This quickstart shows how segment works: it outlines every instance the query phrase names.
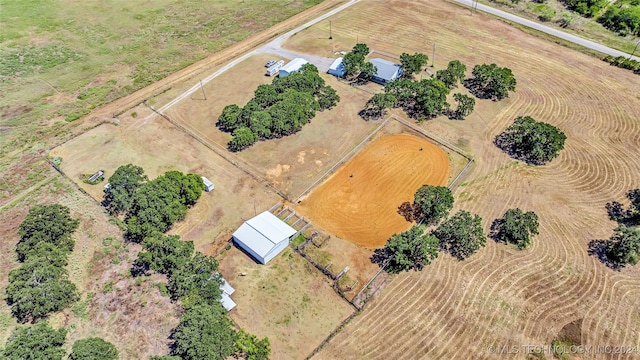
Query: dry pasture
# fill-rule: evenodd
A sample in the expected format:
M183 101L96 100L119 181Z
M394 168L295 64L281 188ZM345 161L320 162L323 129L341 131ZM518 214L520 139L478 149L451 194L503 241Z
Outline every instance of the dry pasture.
M350 49L358 38L373 49L393 53L421 51L432 57L433 43L438 44L434 71L444 68L449 60L458 59L467 65L469 75L474 64L493 63L511 68L518 82L517 91L499 103L479 99L475 112L464 121L451 121L442 117L422 124L425 129L461 147L475 158L475 166L455 192L455 210L464 209L481 215L486 233L492 221L514 207L535 211L540 218L540 232L529 249L521 251L488 240L486 247L466 261L458 261L445 254L421 272L412 272L393 277L379 296L317 355L317 359L524 358L525 354L497 355L487 351L488 345L548 345L569 325L583 346L621 345L640 346L640 318L636 315L640 302L640 282L638 269L633 267L617 271L608 268L587 252L590 240L609 238L616 224L608 220L604 205L609 201L622 200L626 191L640 186L638 171L640 167L640 79L628 71L612 67L602 61L530 35L484 14L470 14L469 9L444 1L372 0L362 2L331 18L335 42L327 39L328 21L298 33L285 47L320 55L328 48ZM548 166L532 167L516 162L493 145L493 139L517 117L528 115L561 128L569 136L564 149ZM580 354L583 359L617 358L626 359L637 358L636 354L591 354Z
M154 178L170 170L177 170L199 174L208 177L215 185L215 190L208 193L204 192L195 206L190 209L187 218L183 221L175 224L169 233L181 235L184 240L193 240L198 250L209 253L213 253L230 238L232 232L246 219L254 215L254 204L256 209L267 209L280 199L277 195L251 178L215 153L159 116L145 119L152 111L140 105L134 110L139 114L135 119L130 116L120 117L120 125L103 124L60 146L51 150L49 156L62 156L61 170L97 201L103 200L103 183L96 185L85 184L80 178L80 174L93 173L99 169L106 170L106 179L121 165L131 163L142 166L149 178Z
M269 337L272 350L270 358L277 359L301 359L308 355L340 323L355 310L334 292L327 279L302 257L288 248L265 265L258 264L238 248L233 247L220 256L220 270L224 277L236 290L231 296L238 306L230 312L230 316L239 326L260 337Z

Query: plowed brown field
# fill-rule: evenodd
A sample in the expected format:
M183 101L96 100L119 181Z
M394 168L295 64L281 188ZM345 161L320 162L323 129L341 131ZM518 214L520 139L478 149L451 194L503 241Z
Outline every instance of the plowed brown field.
M344 239L365 247L374 248L382 246L391 235L404 231L409 225L405 219L397 213L397 208L402 202L411 200L416 190L423 184L436 185L445 185L450 173L448 154L431 142L410 134L396 134L383 136L374 140L343 166L304 200L297 209L321 227Z
M611 237L616 224L608 220L605 203L623 199L626 191L640 186L640 77L625 70L610 66L602 61L527 34L500 21L480 13L471 16L468 9L443 1L373 0L362 2L331 18L334 39L353 39L339 48L349 50L358 35L371 49L394 53L421 51L432 57L433 43L438 44L434 71L444 68L449 60L458 59L467 65L467 77L475 64L492 63L511 68L518 82L516 92L499 102L478 99L475 112L463 121L451 121L443 117L423 123L425 129L461 147L475 158L475 166L455 192L455 211L463 209L480 214L487 234L492 221L514 207L535 211L540 219L540 234L535 237L531 248L521 251L488 240L486 247L465 261L458 261L442 252L437 260L422 271L394 276L368 308L345 327L315 358L322 359L525 359L526 345L550 345L568 324L576 324L577 342L594 348L588 353L578 355L582 359L638 359L639 354L605 354L594 350L596 346L617 345L640 346L640 270L636 266L614 272L588 253L589 241ZM545 166L533 167L516 162L493 145L493 139L519 116L528 115L561 128L568 138L560 156ZM291 39L300 43L286 45L316 53L313 40L304 45L305 31ZM489 345L515 346L519 353L495 354L488 350ZM307 29L309 39L320 39L328 30L328 24ZM327 45L318 44L317 51L326 51ZM546 359L553 358L547 348ZM460 87L452 92L467 91Z

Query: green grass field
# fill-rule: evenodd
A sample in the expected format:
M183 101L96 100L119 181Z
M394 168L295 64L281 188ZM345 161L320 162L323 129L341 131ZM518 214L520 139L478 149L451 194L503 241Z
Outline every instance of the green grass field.
M197 61L316 4L322 0L291 0L284 6L278 0L224 0L209 2L186 0L131 1L125 0L95 1L45 0L0 0L0 110L0 174L18 159L21 152L37 145L43 135L57 130L63 123L77 119L96 107L133 92Z

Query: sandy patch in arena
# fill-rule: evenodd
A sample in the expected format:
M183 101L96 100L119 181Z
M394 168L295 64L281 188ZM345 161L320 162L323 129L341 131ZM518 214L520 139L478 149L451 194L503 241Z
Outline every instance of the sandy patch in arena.
M374 140L323 184L313 191L298 207L299 211L323 228L342 238L364 247L373 248L382 246L391 235L404 231L410 225L397 212L397 208L402 202L411 200L416 190L423 184L438 185L445 185L451 170L446 152L427 140L408 134L385 135Z

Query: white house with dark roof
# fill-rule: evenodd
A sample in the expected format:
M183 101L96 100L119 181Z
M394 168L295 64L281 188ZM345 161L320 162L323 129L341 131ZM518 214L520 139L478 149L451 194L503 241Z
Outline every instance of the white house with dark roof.
M290 237L294 235L297 231L268 211L266 211L244 222L233 234L233 241L252 256L256 260L261 263L265 264L286 248L289 243Z
M401 77L403 73L402 70L401 65L379 58L375 58L368 61L376 67L377 73L372 77L372 81L382 85L386 84L386 83L397 79Z

